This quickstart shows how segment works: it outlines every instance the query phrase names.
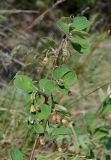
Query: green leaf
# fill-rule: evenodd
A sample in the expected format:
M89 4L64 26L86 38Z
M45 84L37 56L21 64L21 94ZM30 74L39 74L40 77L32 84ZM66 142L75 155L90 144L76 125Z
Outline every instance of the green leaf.
M21 152L18 148L13 148L12 150L11 148L10 154L11 160L24 160L23 154Z
M35 99L36 103L39 103L40 102L40 98L41 98L39 93L36 93L35 95Z
M16 87L19 89L21 89L25 91L33 91L35 87L33 82L32 79L31 79L28 77L24 75L16 75L14 81L15 88Z
M94 138L99 139L101 139L108 136L108 130L105 128L100 128L96 129L96 131L94 135Z
M70 145L71 141L70 135L63 135L65 136L61 135L58 135L56 138L56 144L57 142L58 146L62 146L61 145L63 141L64 138L65 140L65 142L66 140L68 145L69 143Z
M104 109L100 108L102 109L101 114L101 115L105 114L109 112L111 112L111 104L107 104L102 108Z
M83 48L78 44L76 44L71 42L71 44L73 48L74 49L78 52L82 54L81 49Z
M69 88L74 82L76 78L76 74L74 72L70 71L71 72L66 73L63 77L65 87L67 88L68 87Z
M81 135L82 134L81 129L81 127L76 125L73 127L76 134L77 135Z
M35 130L36 130L38 134L43 133L44 133L44 129L42 125L40 124L36 124L35 126Z
M44 90L42 91L49 95L55 90L55 86L54 81L50 80L49 80L45 78L46 79L41 79L39 82L40 89Z
M68 135L72 132L71 131L69 128L61 127L59 128L55 128L52 130L52 134L55 135Z
M30 113L31 102L30 101L26 103L25 106L25 110L27 114L31 114Z
M71 31L72 36L78 35L87 37L89 34L87 32L83 31L76 31L75 29Z
M85 53L86 53L90 50L90 46L89 43L86 38L82 36L77 35L75 36L71 38L70 37L70 41L71 43L73 48L77 51L82 54Z
M90 140L86 137L86 136L83 135L79 136L79 141L80 145L84 151L88 154L89 153L90 155L90 151L89 144L91 144Z
M30 103L30 94L25 93L23 96L25 96L22 98L24 98L26 103Z
M73 22L71 26L71 27L78 31L81 30L83 30L89 27L90 23L87 19L86 17L82 16L78 16L73 18Z
M85 118L86 123L88 131L92 133L93 131L94 133L94 129L95 130L97 126L96 117L94 114L90 113L86 113Z
M65 74L70 71L65 64L60 65L58 68L57 66L53 72L53 77L56 79L61 79L64 75Z
M88 44L88 43L87 39L82 36L76 35L74 37L70 38L70 41L75 44L79 44L81 47L86 48Z
M67 35L68 33L69 35L69 27L68 23L65 22L65 18L63 18L57 21L57 25L60 30Z
M64 85L58 85L60 86L56 86L56 90L62 94L67 94L69 90L67 88L66 89Z
M82 160L80 156L79 158L78 154L77 156L75 156L73 160Z
M90 51L90 47L89 42L85 47L87 48L81 48L80 53L84 54L89 52Z
M40 107L40 112L37 113L37 117L42 120L43 118L44 120L48 119L51 113L51 107L50 106L46 104L42 104Z
M106 98L102 104L97 111L97 115L103 115L111 111L111 100L109 95L107 98L106 96Z

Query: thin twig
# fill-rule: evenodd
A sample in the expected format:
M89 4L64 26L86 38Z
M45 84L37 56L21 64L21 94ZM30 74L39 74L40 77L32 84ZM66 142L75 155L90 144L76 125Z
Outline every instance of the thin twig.
M83 99L89 96L93 93L99 90L99 89L104 88L105 86L108 86L109 84L111 84L111 81L108 82L106 84L104 84L91 91L91 92L88 93L88 94L78 97L75 101L71 102L69 105L70 106L73 104L81 100L81 99ZM71 107L70 108L71 108Z
M36 25L41 21L43 20L44 16L48 13L53 9L57 7L55 6L57 6L62 3L66 1L67 0L59 0L55 3L51 6L51 7L46 10L40 15L36 18L34 20L31 25L26 28L25 31L27 31L34 27Z
M32 150L29 160L33 160L33 158L36 146L39 144L39 135L36 135L35 139Z
M62 49L65 42L67 38L66 37L64 38L63 36L63 38L56 52L57 52L57 56L59 56L61 49Z

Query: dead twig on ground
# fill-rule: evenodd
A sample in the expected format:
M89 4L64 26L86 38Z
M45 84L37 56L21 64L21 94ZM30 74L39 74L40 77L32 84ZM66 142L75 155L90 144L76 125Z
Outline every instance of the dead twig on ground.
M95 50L99 47L100 42L98 42L94 44L91 49L89 53L89 54L86 55L85 59L81 62L77 68L76 72L78 76L80 76L78 75L82 72L80 71L83 70L83 69L86 65L93 54Z
M74 104L80 101L81 101L81 100L86 98L100 89L101 89L109 85L110 83L111 85L111 81L108 82L99 86L93 90L86 94L78 97L76 100L70 102L68 105L71 106ZM71 108L73 107L69 107Z
M23 10L11 9L13 10L9 9L5 10L6 9L0 9L0 14L9 14L7 15L12 14L26 13L30 14L31 13L38 14L39 12L40 11L32 10Z
M102 33L98 39L97 42L92 45L90 52L86 55L84 59L79 65L76 70L77 75L79 76L89 61L92 56L94 52L99 46L103 40L107 38L109 34L109 31L106 31Z
M25 31L28 31L36 25L41 21L42 21L42 20L46 14L50 12L51 10L55 8L60 4L66 1L67 0L58 0L58 1L51 6L51 7L46 10L36 18L34 20L31 25L26 28Z
M5 57L3 58L8 58L14 62L17 63L23 67L27 66L22 62L17 59L14 58L7 54L4 54L0 52L0 56Z

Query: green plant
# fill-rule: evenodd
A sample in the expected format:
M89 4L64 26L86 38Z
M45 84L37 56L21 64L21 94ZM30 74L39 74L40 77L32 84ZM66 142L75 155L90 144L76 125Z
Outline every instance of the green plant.
M43 78L42 78L37 82L33 81L32 79L25 75L17 74L14 79L14 84L18 89L22 90L26 97L26 107L25 105L27 115L28 123L28 127L35 131L37 135L35 141L31 156L30 155L30 160L32 160L36 144L41 146L47 144L51 145L53 150L55 151L55 155L60 159L67 159L71 160L71 159L75 160L88 159L93 160L96 158L94 149L96 148L100 149L100 157L105 159L109 154L106 147L108 139L109 129L109 125L105 123L104 118L102 121L102 114L104 110L99 109L96 114L87 113L84 118L84 126L80 126L74 123L74 121L70 111L68 111L66 106L62 106L56 98L56 94L61 94L71 96L72 94L70 90L71 85L73 85L77 80L77 76L76 71L72 71L68 66L68 60L70 60L70 55L72 54L69 48L72 48L81 54L85 54L90 50L90 46L88 40L87 41L88 33L84 30L90 26L90 22L88 21L86 17L82 16L72 17L73 18L64 17L57 22L58 28L62 31L64 35L60 44L57 49L54 45L48 47L46 53L42 62L45 66L49 65L50 69L47 75ZM43 156L37 158L37 160L45 160L52 159L50 154L45 157ZM15 151L21 156L18 150L11 152L12 156L12 160L17 160L15 157ZM107 107L110 100L104 104L110 111L110 105ZM105 155L101 150L101 146L105 148Z

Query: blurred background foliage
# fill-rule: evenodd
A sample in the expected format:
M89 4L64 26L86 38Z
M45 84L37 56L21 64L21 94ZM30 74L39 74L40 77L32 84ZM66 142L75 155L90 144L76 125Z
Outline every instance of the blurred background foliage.
M79 97L106 83L111 80L110 70L111 58L110 52L111 48L110 28L111 28L111 0L67 0L59 5L45 16L43 20L28 31L26 29L31 25L35 18L56 2L55 0L4 0L0 0L0 154L1 160L8 160L9 154L9 149L15 146L20 146L21 150L28 156L30 151L34 136L34 133L30 131L30 128L27 128L27 123L25 118L24 99L23 95L22 95L14 89L12 84L13 78L17 72L21 72L32 77L36 81L42 77L47 74L48 68L42 64L43 57L45 56L45 49L50 46L49 39L53 39L57 46L61 40L62 36L56 25L56 21L63 16L84 15L91 21L91 26L88 30L90 34L89 40L92 46L95 42L100 43L99 44L94 51L94 53L87 63L87 64L81 72L78 83L71 87L73 94L72 98L66 97L58 97L61 104L64 104L69 107L71 106L73 107L72 111L76 117L77 113L77 119L81 125L83 113L89 111L95 112L94 111L101 103L106 94L106 89L108 88L100 89L98 92L94 93L87 98L80 101L76 103L72 103ZM78 65L84 58L84 57L72 51L71 59L69 63L71 68L76 69ZM28 13L28 10L33 11ZM44 37L50 37L48 39ZM18 9L19 13L16 12ZM81 110L81 113L78 112Z

